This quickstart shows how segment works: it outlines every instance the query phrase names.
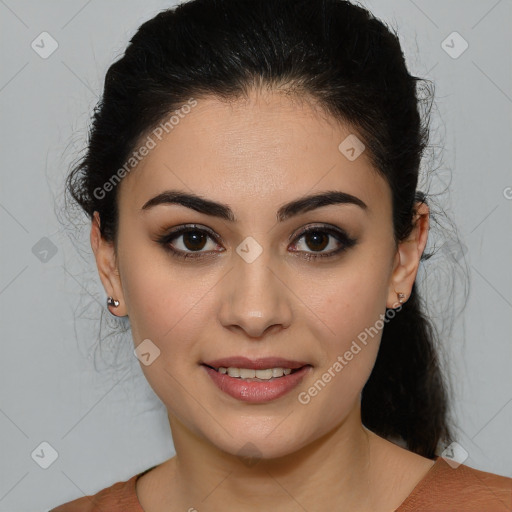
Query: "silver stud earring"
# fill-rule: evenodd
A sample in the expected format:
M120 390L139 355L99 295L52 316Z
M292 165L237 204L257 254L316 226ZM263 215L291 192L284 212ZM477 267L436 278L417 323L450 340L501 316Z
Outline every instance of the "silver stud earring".
M107 299L107 305L109 306L118 307L120 303L118 300L113 299L113 297L109 296Z
M402 304L404 303L405 295L405 294L401 292L397 292L398 303Z

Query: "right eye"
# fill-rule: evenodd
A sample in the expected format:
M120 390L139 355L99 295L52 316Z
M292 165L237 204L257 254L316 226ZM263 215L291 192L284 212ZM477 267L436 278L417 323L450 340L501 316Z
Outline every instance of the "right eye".
M171 231L159 238L158 241L164 248L170 252L172 256L185 259L190 258L200 258L204 256L204 252L221 252L219 251L202 251L208 238L215 241L216 237L209 229L205 228L198 229L196 225L185 225ZM176 248L172 241L182 238L182 241L180 242L181 248Z

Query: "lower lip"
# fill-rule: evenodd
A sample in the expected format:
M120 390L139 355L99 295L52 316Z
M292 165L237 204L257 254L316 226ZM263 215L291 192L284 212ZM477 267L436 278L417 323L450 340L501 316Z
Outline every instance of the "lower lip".
M202 365L205 369L212 380L221 391L239 400L254 403L258 403L267 402L282 397L291 391L300 383L311 368L311 366L305 366L297 371L285 376L271 379L267 381L249 381L239 378L230 377L229 375L220 373L206 365Z

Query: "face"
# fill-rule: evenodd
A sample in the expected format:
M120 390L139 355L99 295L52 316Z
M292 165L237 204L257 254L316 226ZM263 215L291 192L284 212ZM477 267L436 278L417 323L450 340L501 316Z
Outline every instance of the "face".
M135 347L145 340L150 363L140 365L151 387L166 406L171 420L227 453L237 454L246 443L254 444L263 457L276 457L296 451L337 427L357 409L362 389L372 370L379 347L383 313L396 302L397 252L393 237L391 193L387 184L371 166L365 151L356 160L347 158L337 146L354 132L347 126L341 125L312 106L275 93L252 93L249 100L226 104L214 98L202 99L169 132L152 136L156 144L119 186L118 287L110 294L121 301L130 320ZM155 201L144 205L166 191L192 194L207 202L180 203ZM331 192L332 204L303 200L309 196ZM297 207L282 210L285 204L301 201ZM252 370L237 378L237 370L228 368Z

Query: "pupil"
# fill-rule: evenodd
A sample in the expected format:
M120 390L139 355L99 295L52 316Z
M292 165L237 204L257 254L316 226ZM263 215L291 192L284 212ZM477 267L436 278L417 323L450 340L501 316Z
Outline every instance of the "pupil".
M199 250L203 248L204 244L205 234L200 233L196 231L197 232L191 232L185 233L184 238L184 242L187 248L191 250Z
M311 239L316 240L316 244L317 243L323 238L323 239L325 243L327 239L328 238L325 233L317 232L313 232L306 235ZM314 244L308 244L312 249L316 249L321 250L325 248L326 247L327 243L321 244L321 247L315 246L315 242L312 243Z

